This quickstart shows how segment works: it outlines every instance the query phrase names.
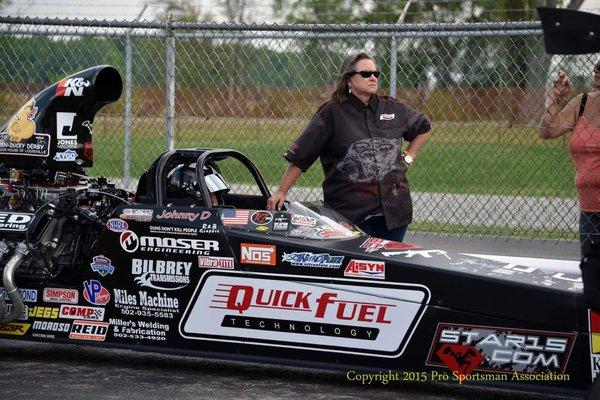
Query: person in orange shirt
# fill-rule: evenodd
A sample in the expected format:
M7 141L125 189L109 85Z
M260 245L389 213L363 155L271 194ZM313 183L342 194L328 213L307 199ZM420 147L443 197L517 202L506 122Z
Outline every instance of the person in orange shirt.
M580 239L582 257L587 255L592 245L600 243L600 91L585 93L576 96L565 105L566 99L572 88L572 84L564 71L560 71L556 77L552 87L546 95L546 109L542 117L539 132L539 136L544 139L553 139L561 136L567 132L571 132L568 147L573 162L576 168L575 183L578 194L580 209ZM600 90L600 61L593 69L593 89Z

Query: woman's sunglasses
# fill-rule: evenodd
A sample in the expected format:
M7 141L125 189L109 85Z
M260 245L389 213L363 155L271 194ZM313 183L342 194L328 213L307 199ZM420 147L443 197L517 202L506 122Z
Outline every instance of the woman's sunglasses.
M359 74L364 78L368 78L374 75L376 79L377 78L380 76L381 72L376 70L377 71L355 71L350 74L352 75Z

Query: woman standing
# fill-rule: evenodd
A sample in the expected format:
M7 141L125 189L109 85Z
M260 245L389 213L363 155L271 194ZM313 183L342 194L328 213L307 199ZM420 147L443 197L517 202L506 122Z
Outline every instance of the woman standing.
M377 95L379 72L372 57L364 53L347 56L342 64L337 85L331 100L321 105L309 124L284 155L289 164L278 190L268 201L268 209L281 209L288 191L302 174L319 158L325 175L323 186L325 203L349 219L370 235L391 240L402 241L408 225L412 220L412 203L408 184L405 174L429 138L431 124L425 115L390 97ZM411 143L402 154L403 140Z
M591 245L595 243L600 243L600 92L596 91L576 96L565 105L566 99L571 90L572 86L569 79L564 71L560 71L554 81L553 86L546 96L546 110L542 117L539 134L542 139L553 139L561 136L567 132L571 132L568 148L576 168L575 183L577 189L580 207L580 231L581 253L583 257L588 253ZM593 85L594 89L600 89L600 61L593 70Z

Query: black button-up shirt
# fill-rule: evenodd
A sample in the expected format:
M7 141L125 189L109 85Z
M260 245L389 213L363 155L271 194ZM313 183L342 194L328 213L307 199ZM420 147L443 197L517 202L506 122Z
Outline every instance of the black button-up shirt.
M423 114L390 97L373 95L367 105L350 93L349 99L341 102L331 101L322 104L309 124L283 156L304 172L320 157L325 177L323 185L325 203L355 223L363 221L369 215L384 214L388 230L407 225L412 221L412 202L405 174L406 169L401 156L402 140L412 141L417 135L429 132L432 127L427 117Z

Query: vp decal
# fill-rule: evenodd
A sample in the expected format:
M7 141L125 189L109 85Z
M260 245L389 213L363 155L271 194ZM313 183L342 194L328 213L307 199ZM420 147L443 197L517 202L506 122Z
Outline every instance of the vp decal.
M98 305L103 305L107 304L110 300L110 294L107 289L103 287L101 283L97 280L91 280L83 282L83 295L86 300L91 304Z

